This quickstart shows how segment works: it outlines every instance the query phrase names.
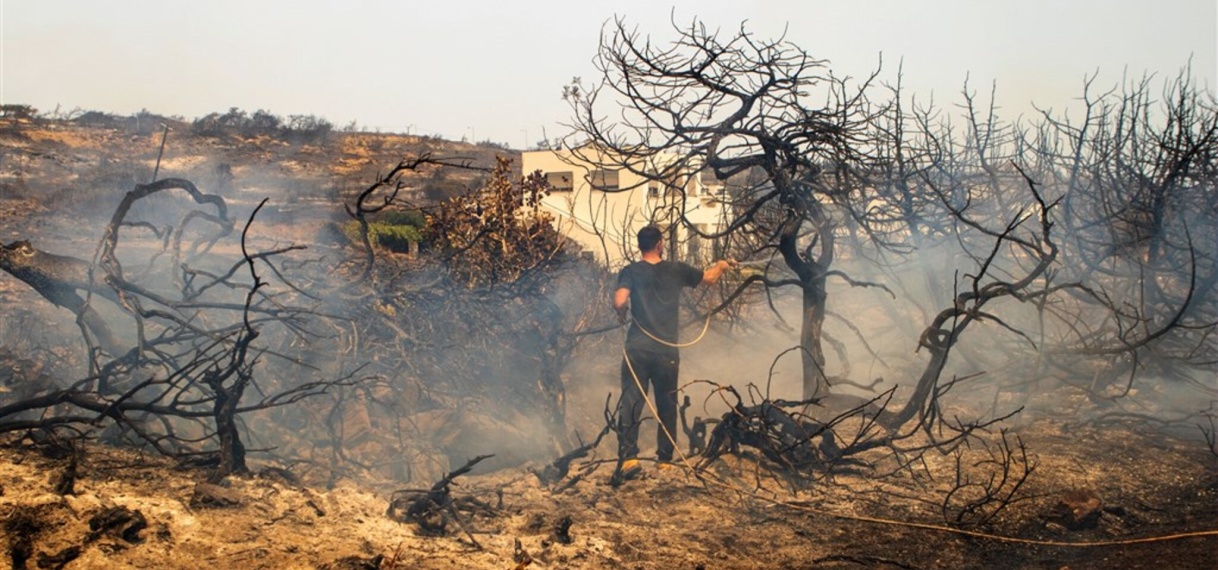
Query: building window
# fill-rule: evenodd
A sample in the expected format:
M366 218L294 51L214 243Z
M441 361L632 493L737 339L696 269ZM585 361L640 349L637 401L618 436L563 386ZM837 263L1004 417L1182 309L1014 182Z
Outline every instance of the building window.
M648 184L648 193L647 195L649 199L658 199L660 196L660 189L658 183L653 181Z
M615 191L619 189L619 172L616 170L593 170L590 174L591 184L593 188L604 191Z
M573 189L573 172L550 172L546 174L546 180L552 191L561 192L571 192Z

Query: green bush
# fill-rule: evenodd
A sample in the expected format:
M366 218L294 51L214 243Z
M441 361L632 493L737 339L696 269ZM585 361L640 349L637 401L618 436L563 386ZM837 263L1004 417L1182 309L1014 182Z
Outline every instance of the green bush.
M424 215L418 209L408 211L390 211L383 213L379 219L369 223L369 239L375 246L396 252L408 252L411 242L417 243L422 241L422 229L426 222ZM353 220L343 224L343 232L352 243L361 243L358 221Z
M424 214L419 210L391 210L383 213L379 221L385 224L401 226L411 226L421 229L426 226L426 219Z

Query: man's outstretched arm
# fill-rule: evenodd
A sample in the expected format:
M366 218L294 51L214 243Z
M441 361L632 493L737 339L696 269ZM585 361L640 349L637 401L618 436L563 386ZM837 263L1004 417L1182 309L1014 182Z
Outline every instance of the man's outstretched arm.
M727 260L718 260L711 266L703 271L703 277L700 285L712 285L716 284L723 274L725 272L736 265L735 261Z

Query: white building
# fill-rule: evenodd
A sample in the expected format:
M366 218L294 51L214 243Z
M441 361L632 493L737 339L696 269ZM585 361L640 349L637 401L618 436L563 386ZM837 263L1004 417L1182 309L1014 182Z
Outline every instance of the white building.
M558 230L603 262L616 267L625 259L637 259L637 231L646 225L653 224L666 231L669 250L666 257L699 265L710 261L714 253L710 245L681 223L681 212L689 223L705 233L715 232L727 223L729 213L723 202L723 185L705 183L695 169L674 168L677 155L659 155L648 163L624 164L586 147L574 150L543 150L522 152L522 170L525 175L538 171L543 172L553 191L542 203L553 215Z

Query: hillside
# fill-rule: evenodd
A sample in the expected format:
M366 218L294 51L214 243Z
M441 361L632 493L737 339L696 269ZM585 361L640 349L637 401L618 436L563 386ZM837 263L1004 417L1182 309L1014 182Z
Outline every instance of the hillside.
M154 116L141 122L93 113L72 121L0 119L0 212L12 237L21 234L27 223L54 223L55 217L33 219L52 210L106 218L119 199L136 184L164 178L186 178L209 192L226 195L237 204L248 204L268 196L275 210L307 210L311 216L342 216L341 204L405 158L425 154L468 162L484 169L493 165L496 154L518 159L518 153L503 149L408 135L353 132L244 132L234 130L203 134L193 124ZM442 172L408 172L405 199L425 203L460 192L478 180L479 171L452 169Z

